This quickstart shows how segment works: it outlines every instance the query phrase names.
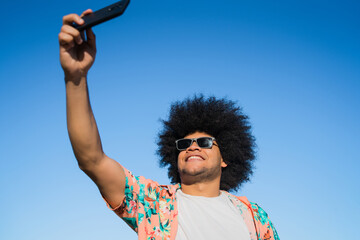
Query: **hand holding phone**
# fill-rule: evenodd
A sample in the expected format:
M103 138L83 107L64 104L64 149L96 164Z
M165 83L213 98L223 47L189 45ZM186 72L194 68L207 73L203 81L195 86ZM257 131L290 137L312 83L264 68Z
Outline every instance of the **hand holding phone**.
M104 22L110 20L123 14L123 13L127 7L130 1L131 0L122 0L96 11L81 18L84 20L84 24L80 25L73 23L73 25L76 29L80 31L80 32L86 29L94 26Z

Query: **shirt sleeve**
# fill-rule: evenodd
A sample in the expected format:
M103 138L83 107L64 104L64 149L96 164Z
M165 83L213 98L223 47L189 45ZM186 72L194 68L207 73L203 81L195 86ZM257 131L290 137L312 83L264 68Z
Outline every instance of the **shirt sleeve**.
M112 208L108 203L108 207L116 213L120 217L137 233L139 224L143 221L144 217L149 219L154 214L156 214L155 209L156 209L155 204L157 201L158 196L159 198L158 190L160 185L156 182L145 178L142 176L134 176L130 171L123 167L125 174L125 196L123 202L118 207Z
M254 218L256 227L258 234L259 240L280 240L280 239L275 228L273 224L270 220L267 213L257 204L255 203L251 203L252 210L254 214Z

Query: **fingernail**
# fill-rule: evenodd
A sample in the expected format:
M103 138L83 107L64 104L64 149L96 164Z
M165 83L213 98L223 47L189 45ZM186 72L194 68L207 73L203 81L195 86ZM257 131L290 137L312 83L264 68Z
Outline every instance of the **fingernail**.
M81 18L80 17L79 23L82 24L84 23L84 20Z

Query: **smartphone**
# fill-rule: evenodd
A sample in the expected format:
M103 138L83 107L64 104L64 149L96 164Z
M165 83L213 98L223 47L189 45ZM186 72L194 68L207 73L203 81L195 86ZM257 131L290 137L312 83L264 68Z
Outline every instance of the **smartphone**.
M119 16L123 14L123 13L127 7L130 1L131 0L122 0L96 11L81 18L84 20L84 24L80 25L73 23L73 25L77 30L82 31L86 29L94 26L109 20Z

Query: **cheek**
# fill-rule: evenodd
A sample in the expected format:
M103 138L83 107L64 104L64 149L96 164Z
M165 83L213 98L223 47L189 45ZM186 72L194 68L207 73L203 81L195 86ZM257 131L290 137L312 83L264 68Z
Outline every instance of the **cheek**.
M178 156L177 160L177 164L178 168L181 162L181 158L182 160L184 153L183 155L183 151L179 153Z
M216 152L214 153L213 154L214 159L215 158L217 163L221 163L222 161L222 157L220 152Z

